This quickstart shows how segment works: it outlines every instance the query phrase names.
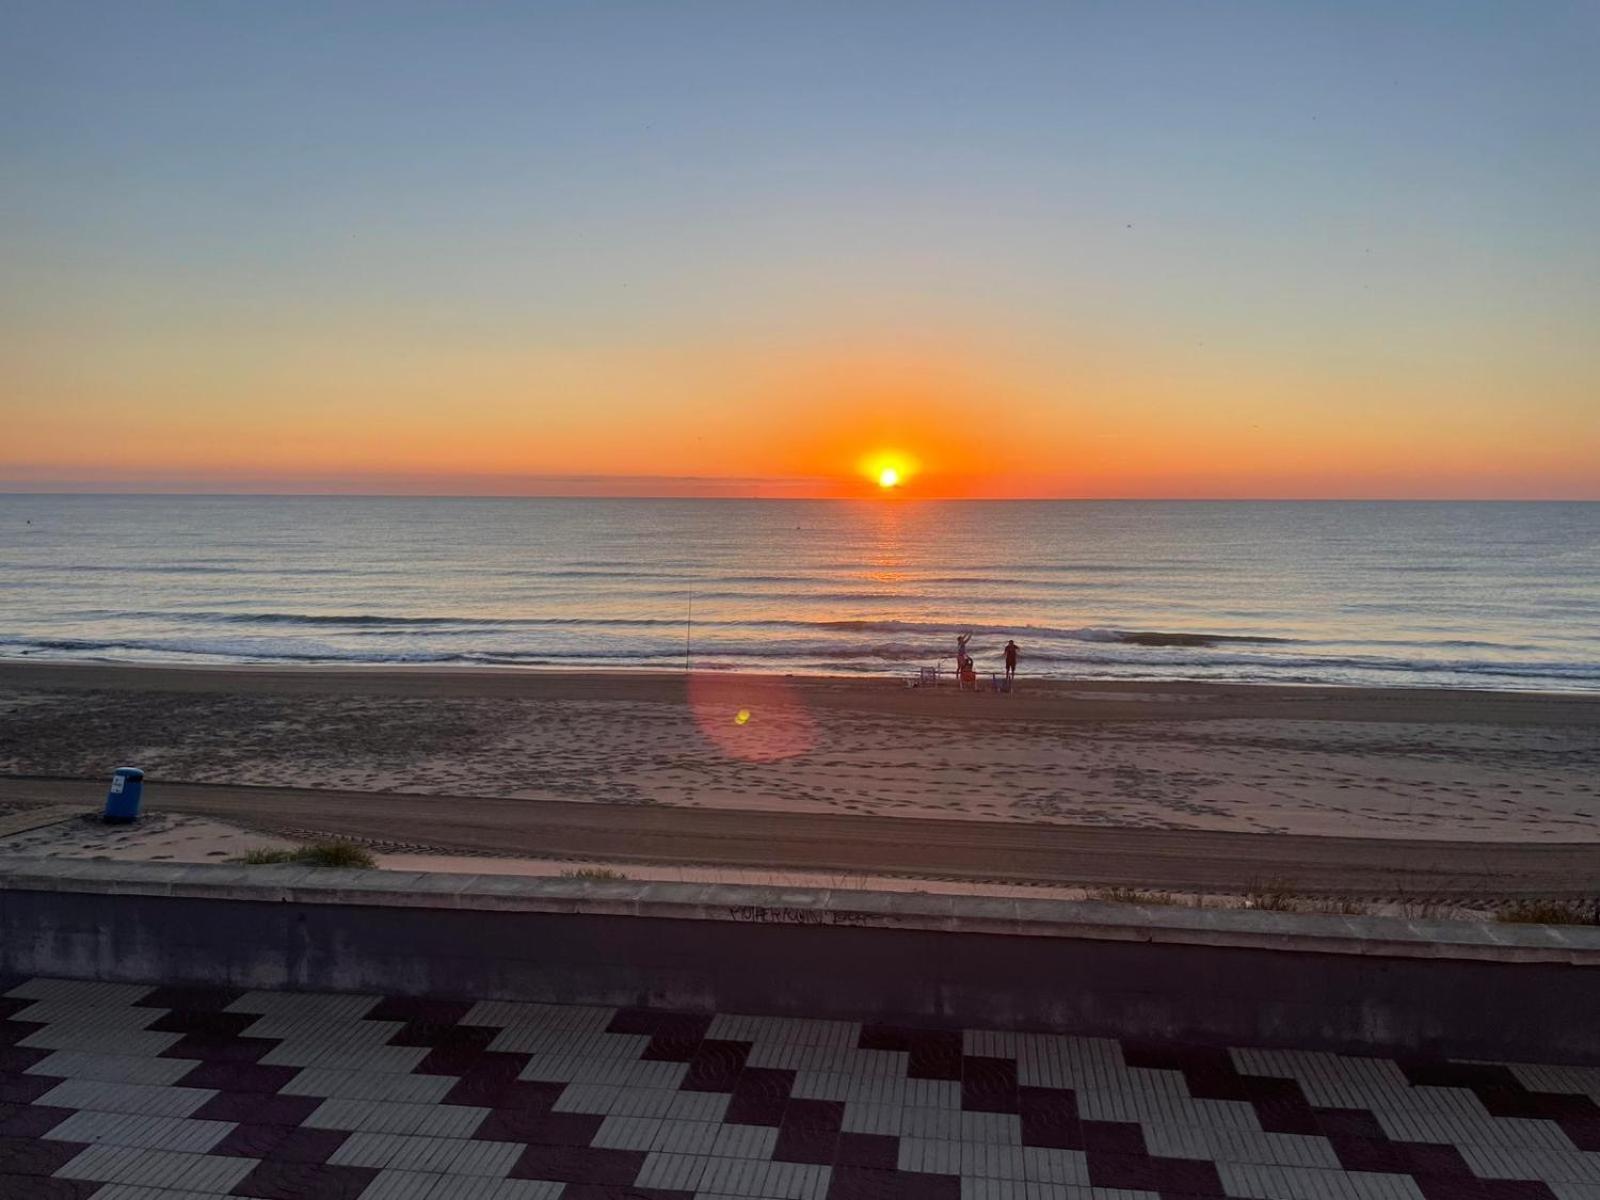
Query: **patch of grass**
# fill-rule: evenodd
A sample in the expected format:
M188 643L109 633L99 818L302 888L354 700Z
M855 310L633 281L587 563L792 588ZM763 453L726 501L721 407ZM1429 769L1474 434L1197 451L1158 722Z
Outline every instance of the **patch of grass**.
M1088 894L1089 899L1100 901L1150 906L1162 906L1175 904L1176 900L1168 894L1127 887L1116 886L1093 889Z
M293 849L260 849L249 852L237 861L247 865L267 865L291 863L314 866L365 869L376 868L376 862L370 851L354 843L335 840L320 842Z
M1244 904L1246 908L1266 911L1287 912L1301 911L1301 901L1295 894L1292 884L1288 880L1277 878L1252 880L1247 884Z
M1396 898L1400 911L1400 915L1408 919L1432 920L1448 916L1448 907L1436 901L1401 892Z
M588 880L616 881L629 879L626 874L609 868L593 867L574 868L561 871L561 877Z
M272 865L294 862L297 851L290 849L256 849L248 852L236 861L246 865Z
M1495 914L1495 920L1504 923L1574 925L1600 925L1600 901L1523 900L1510 903Z
M1349 897L1322 897L1318 898L1307 898L1300 902L1298 910L1309 913L1341 915L1368 915L1369 910L1365 903Z

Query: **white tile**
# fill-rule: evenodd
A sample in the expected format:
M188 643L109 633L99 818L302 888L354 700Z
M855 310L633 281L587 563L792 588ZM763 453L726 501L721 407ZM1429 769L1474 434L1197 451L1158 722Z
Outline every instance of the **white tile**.
M1086 1155L1083 1151L1029 1146L1022 1149L1025 1180L1038 1183L1087 1186L1090 1182Z
M667 1118L659 1121L652 1144L645 1149L671 1154L708 1156L720 1130L725 1127L719 1122L709 1121L687 1121Z
M258 1164L254 1159L184 1153L98 1144L85 1149L56 1172L60 1177L93 1181L135 1184L214 1193L227 1193Z
M100 1080L66 1079L34 1101L42 1105L106 1112L175 1117L187 1117L218 1094L215 1089L207 1089L110 1082Z
M216 1200L218 1193L175 1189L163 1187L116 1183L105 1185L93 1193L93 1200Z
M724 1124L718 1131L711 1153L712 1157L750 1159L771 1159L779 1131L774 1127L732 1124Z
M528 1180L473 1178L456 1175L433 1176L438 1181L426 1200L559 1200L567 1185L561 1182Z
M1021 1145L1020 1117L1015 1114L961 1111L959 1115L959 1136L962 1140L988 1142L1004 1145Z
M651 1088L626 1087L619 1089L608 1113L614 1115L664 1118L670 1113L676 1093L672 1090Z
M700 1190L699 1185L707 1166L711 1161L710 1156L694 1154L676 1154L653 1150L647 1156L635 1181L635 1186L692 1191Z
M47 1135L50 1140L126 1146L204 1154L210 1151L236 1127L233 1122L227 1122L109 1112L80 1110L56 1125Z
M553 1110L560 1112L594 1114L607 1114L624 1090L620 1085L610 1084L570 1083L553 1103Z
M713 1121L723 1121L731 1096L726 1093L702 1092L681 1092L675 1095L666 1116L675 1119Z
M439 1075L409 1075L351 1070L333 1070L322 1068L305 1068L279 1090L281 1094L347 1099L386 1100L420 1104L439 1103L459 1082L459 1077Z
M590 1143L595 1148L641 1151L654 1149L663 1121L659 1118L633 1117L607 1115Z
M181 1038L181 1034L138 1030L97 1029L75 1025L46 1025L19 1041L19 1045L29 1048L76 1051L88 1054L107 1055L117 1054L146 1057L153 1057L167 1051Z
M1025 1160L1020 1146L964 1141L959 1143L960 1151L960 1173L964 1176L1018 1180L1026 1178Z
M57 1050L28 1068L26 1073L32 1075L97 1081L107 1083L131 1083L158 1086L174 1084L200 1064L197 1060Z
M359 1200L427 1200L430 1193L435 1190L441 1178L439 1174L385 1169L380 1171L360 1194Z
M155 990L150 985L34 978L25 981L4 994L9 998L39 1000L58 1000L85 1004L132 1005Z

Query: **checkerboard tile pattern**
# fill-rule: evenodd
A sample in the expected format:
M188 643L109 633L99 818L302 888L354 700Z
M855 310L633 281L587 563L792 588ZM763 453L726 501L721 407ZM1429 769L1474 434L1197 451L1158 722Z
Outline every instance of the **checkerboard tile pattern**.
M217 991L34 979L0 982L0 1200L193 1200L224 1195L273 1200L1211 1200L1600 1200L1600 1068L1339 1056L1307 1051L1151 1046L1079 1037L504 1002L447 1002L361 996Z

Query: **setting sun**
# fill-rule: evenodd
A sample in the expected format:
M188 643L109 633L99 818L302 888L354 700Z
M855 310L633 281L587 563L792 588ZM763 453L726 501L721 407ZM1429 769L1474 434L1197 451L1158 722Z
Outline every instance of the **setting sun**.
M897 486L900 481L899 471L893 467L885 467L879 472L878 481L880 487L887 489Z

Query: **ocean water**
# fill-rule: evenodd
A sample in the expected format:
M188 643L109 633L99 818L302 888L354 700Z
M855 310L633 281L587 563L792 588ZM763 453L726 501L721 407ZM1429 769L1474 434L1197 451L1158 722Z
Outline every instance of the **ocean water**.
M980 670L997 670L1006 638L1020 642L1024 674L1062 678L1266 681L1600 691L1600 503L1076 502L792 501L103 496L0 495L0 657L172 662L385 663L683 669L801 672L908 674L921 665L953 665L955 632L969 629Z

